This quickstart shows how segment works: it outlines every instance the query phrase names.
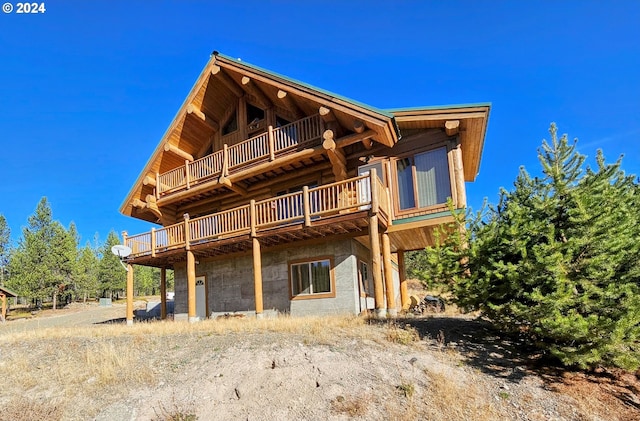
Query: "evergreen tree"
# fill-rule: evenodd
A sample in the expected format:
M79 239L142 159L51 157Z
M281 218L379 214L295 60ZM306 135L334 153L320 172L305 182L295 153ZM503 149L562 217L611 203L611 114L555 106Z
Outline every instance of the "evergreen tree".
M103 297L112 298L115 293L116 297L120 292L124 290L126 285L126 272L123 268L118 257L111 252L111 248L115 245L120 244L120 240L115 232L111 231L108 236L106 241L100 250L100 262L98 268L98 278Z
M98 277L98 272L99 260L94 250L88 242L83 249L80 250L74 278L77 297L82 298L84 303L89 297L96 296L99 290Z
M498 205L488 207L469 220L466 238L450 235L438 246L427 250L427 275L457 280L454 288L459 306L480 311L500 328L524 335L534 344L549 352L565 364L587 368L603 364L632 369L640 367L640 241L640 214L637 210L640 203L640 188L634 177L626 176L620 168L621 161L607 165L601 151L596 156L597 169L584 168L585 158L576 151L576 143L569 144L566 135L558 139L555 125L551 125L551 143L544 142L539 151L543 174L541 178L533 178L522 168L511 191L501 190ZM449 230L463 228L460 221Z
M10 262L10 274L9 285L21 295L33 299L40 306L42 301L49 298L56 298L62 284L66 281L69 270L68 257L63 247L66 241L67 233L59 222L53 220L51 209L46 197L43 197L36 207L35 213L28 218L28 225L23 229L23 233L17 248L12 255Z
M10 237L10 229L8 225L4 216L0 213L0 285L3 285L6 275L6 271L8 264L10 253L9 245Z

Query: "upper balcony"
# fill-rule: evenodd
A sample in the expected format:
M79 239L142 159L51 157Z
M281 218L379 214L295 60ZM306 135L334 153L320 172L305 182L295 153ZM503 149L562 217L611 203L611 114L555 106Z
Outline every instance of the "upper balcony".
M313 147L321 144L322 134L322 123L319 115L313 115L275 129L269 125L268 131L231 146L224 144L223 149L191 162L187 161L181 166L156 176L156 198L159 200L168 198L180 192L184 192L209 181L217 180L224 184L225 177L250 168L259 164L270 162L303 148Z
M313 188L305 187L300 191L259 201L252 200L246 205L192 219L187 214L182 222L162 228L124 238L124 244L133 250L128 260L133 263L158 265L160 261L167 264L184 259L184 250L193 250L197 256L211 256L249 250L253 237L259 237L265 244L274 245L330 235L367 231L370 214L376 214L381 225L388 226L391 210L388 190L374 172L369 174Z

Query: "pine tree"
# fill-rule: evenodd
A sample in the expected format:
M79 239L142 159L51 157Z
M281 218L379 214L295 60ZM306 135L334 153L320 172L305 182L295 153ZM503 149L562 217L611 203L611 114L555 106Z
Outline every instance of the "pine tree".
M8 225L4 216L0 213L0 286L4 284L4 282L6 275L6 270L8 265L10 253L9 245L10 239L10 229Z
M601 151L596 156L597 169L584 168L585 157L576 152L576 143L569 144L566 135L558 139L555 125L551 125L551 143L544 142L539 151L543 177L534 179L522 168L511 191L501 190L498 204L486 208L468 221L467 237L449 236L443 246L428 249L426 259L433 276L455 278L454 289L458 304L464 308L479 310L500 328L525 336L529 341L558 358L563 364L585 368L603 365L634 369L640 366L640 245L640 188L636 179L627 175L620 169L621 161L607 165ZM459 220L450 230L464 228ZM465 262L457 268L452 262Z
M103 297L112 298L114 294L118 295L120 291L125 290L126 278L126 272L122 267L118 257L114 255L111 251L112 246L120 244L120 240L115 232L111 231L108 236L106 241L100 250L100 262L98 268L98 278Z
M81 297L84 303L90 296L97 296L99 288L98 281L98 270L99 260L94 250L88 242L83 249L80 250L76 268L76 272L74 276L76 293L78 297Z

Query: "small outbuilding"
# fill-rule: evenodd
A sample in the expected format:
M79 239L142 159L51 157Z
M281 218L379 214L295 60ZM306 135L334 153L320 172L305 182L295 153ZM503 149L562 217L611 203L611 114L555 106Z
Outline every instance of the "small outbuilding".
M17 294L13 292L7 288L3 286L0 286L0 296L1 306L0 321L4 322L6 320L7 304L7 298L12 298L17 297Z

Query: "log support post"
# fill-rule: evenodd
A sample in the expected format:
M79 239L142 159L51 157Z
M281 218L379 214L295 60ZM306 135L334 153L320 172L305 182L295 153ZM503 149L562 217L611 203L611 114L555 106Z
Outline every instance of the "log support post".
M252 237L253 261L254 290L255 298L255 306L256 318L260 319L263 318L263 288L261 268L261 252L260 243L257 237Z
M371 261L372 275L374 283L375 315L376 317L381 319L386 318L386 308L384 298L383 282L382 277L380 261L380 254L381 254L379 237L378 222L378 214L372 214L369 218L369 234L371 257Z
M188 321L191 323L199 321L196 315L196 281L195 260L195 256L191 250L186 250L187 264L187 290L188 312Z
M404 250L398 250L397 252L398 268L400 284L400 289L401 305L403 310L409 310L410 303L406 279L406 273L404 255Z
M393 276L393 271L391 259L390 240L388 232L382 232L382 251L384 271L384 279L386 291L387 311L387 316L390 318L397 318L397 310L395 302L395 292Z
M127 278L126 286L127 290L126 295L126 325L133 325L133 315L134 285L134 274L133 265L128 263L126 266L127 273L126 274L126 280Z
M453 150L454 172L456 192L456 208L466 208L466 192L463 167L462 151L461 146L459 143Z
M1 305L0 322L5 322L6 320L7 305L6 304L7 297L4 293L0 291L0 300L2 303Z
M167 317L167 296L166 273L166 268L162 266L160 273L160 284L161 306L161 320L165 320Z

